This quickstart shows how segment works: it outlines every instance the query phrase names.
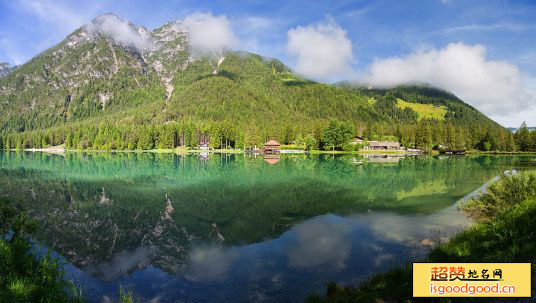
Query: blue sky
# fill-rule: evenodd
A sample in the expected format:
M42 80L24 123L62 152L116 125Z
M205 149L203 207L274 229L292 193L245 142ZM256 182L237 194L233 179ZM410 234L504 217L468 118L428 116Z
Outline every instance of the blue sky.
M369 83L376 86L388 86L406 82L427 82L448 89L504 125L517 126L523 119L536 126L536 1L407 0L403 1L313 1L309 0L287 1L236 0L212 1L169 0L133 1L122 0L106 1L0 0L0 62L6 61L12 64L20 64L62 40L68 34L101 13L112 12L138 25L153 29L168 21L186 18L197 13L226 18L232 32L240 42L235 48L278 58L300 73L319 81L330 82L345 79Z

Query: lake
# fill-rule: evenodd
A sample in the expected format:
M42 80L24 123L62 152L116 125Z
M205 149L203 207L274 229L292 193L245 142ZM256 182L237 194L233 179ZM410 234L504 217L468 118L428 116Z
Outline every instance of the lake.
M422 257L431 245L470 224L463 212L457 210L457 202L506 170L536 168L536 158L520 156L428 157L317 156L289 155L267 159L260 156L223 154L185 155L142 153L68 153L64 155L22 152L0 152L0 197L20 202L40 226L34 238L40 252L50 249L65 262L66 277L79 281L91 302L107 302L117 298L120 286L131 290L145 302L302 302L312 291L323 292L329 281L355 285L373 273Z

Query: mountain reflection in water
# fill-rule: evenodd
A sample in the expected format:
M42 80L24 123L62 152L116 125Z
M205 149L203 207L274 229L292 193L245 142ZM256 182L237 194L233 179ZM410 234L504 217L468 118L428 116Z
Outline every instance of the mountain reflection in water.
M423 255L428 247L467 224L465 216L456 209L455 202L507 169L521 169L535 163L531 157L413 157L377 162L357 157L282 155L277 163L269 164L261 157L234 155L211 155L207 157L146 154L100 154L68 153L64 156L39 153L11 153L0 153L0 196L21 202L41 227L35 237L41 246L50 248L65 259L68 278L79 279L93 302L103 302L117 295L119 286L130 288L145 301L160 302L192 301L196 302L301 301L311 291L323 290L326 282L357 283L372 273Z

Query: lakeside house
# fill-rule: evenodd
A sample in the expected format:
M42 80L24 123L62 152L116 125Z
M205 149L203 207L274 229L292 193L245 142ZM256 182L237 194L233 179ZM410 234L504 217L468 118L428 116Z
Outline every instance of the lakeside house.
M386 151L391 150L393 151L402 149L399 142L381 141L370 141L368 146L365 147L366 150L375 150Z
M350 143L350 144L355 145L359 144L364 145L365 143L365 139L363 137L359 136L355 136Z
M264 144L264 148L263 150L264 154L278 154L280 150L281 146L280 143L274 140L270 140Z

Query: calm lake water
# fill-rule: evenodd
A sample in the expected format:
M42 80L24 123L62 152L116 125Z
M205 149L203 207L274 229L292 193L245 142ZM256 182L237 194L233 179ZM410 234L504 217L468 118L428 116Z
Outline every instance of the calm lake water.
M91 302L106 302L117 297L120 285L131 290L145 302L301 302L312 291L324 292L326 282L333 281L345 284L356 284L371 274L420 257L427 251L423 246L459 230L468 224L465 215L456 209L456 202L506 170L536 167L536 157L435 157L369 158L353 156L300 156L286 155L267 161L262 157L235 155L186 156L142 153L72 153L57 155L42 153L0 153L0 196L21 202L38 223L39 229L34 238L41 247L51 249L66 262L66 277L79 280Z

